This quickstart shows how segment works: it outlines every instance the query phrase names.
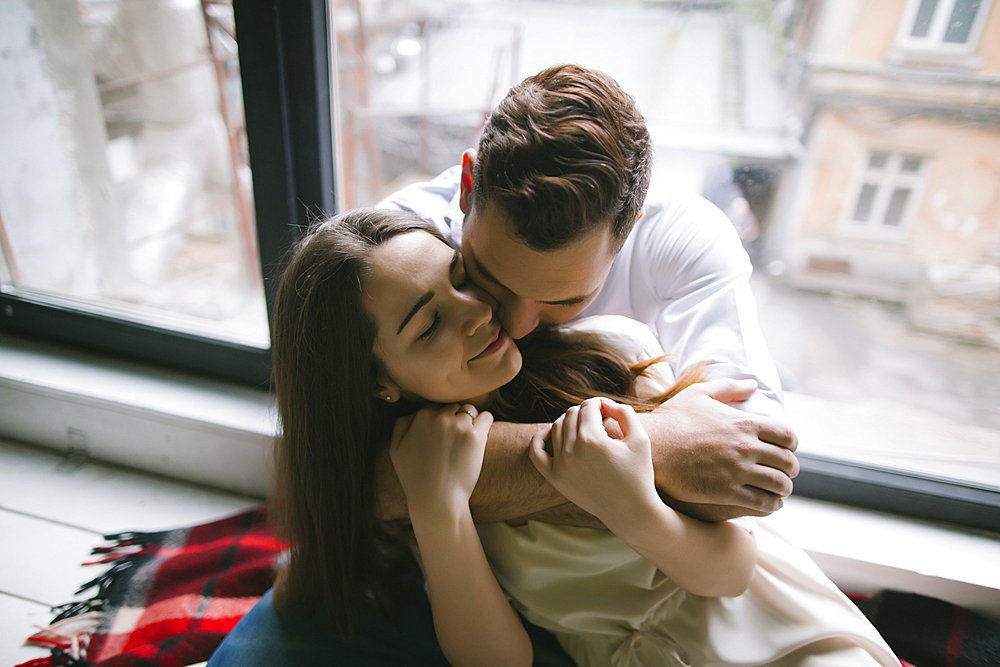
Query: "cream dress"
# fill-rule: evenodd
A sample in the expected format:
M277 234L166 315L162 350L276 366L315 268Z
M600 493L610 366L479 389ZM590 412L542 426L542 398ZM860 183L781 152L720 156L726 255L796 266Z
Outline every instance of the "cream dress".
M813 667L900 666L899 661L866 618L801 550L760 519L738 520L757 538L758 564L750 588L739 597L709 598L688 594L608 530L550 525L532 520L521 526L498 523L479 525L479 534L495 575L515 606L529 621L552 631L578 666L740 666L761 665ZM598 316L572 324L572 331L597 336L634 361L661 355L660 345L643 324L618 316ZM657 378L641 378L636 391L657 393L674 382L668 364L656 365Z

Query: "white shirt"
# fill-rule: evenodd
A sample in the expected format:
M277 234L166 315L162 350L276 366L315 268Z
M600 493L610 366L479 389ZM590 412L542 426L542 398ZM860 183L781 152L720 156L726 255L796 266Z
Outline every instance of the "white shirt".
M676 376L694 363L705 362L710 378L754 378L759 390L739 407L755 413L781 416L783 402L778 375L758 323L755 302L748 283L753 267L730 221L717 207L699 196L679 194L662 203L646 203L641 216L617 256L610 273L596 299L579 315L622 314L646 324L670 356L670 364ZM380 203L380 207L411 211L437 226L457 247L461 242L464 217L458 204L460 167L454 166L429 182L408 186Z

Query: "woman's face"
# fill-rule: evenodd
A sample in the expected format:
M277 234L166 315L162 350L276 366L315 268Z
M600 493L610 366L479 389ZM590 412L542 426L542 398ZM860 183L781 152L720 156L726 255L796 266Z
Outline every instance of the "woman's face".
M473 402L513 379L521 367L520 351L501 326L486 295L467 280L462 258L457 251L428 233L417 231L398 234L374 250L370 263L371 272L364 287L364 304L377 329L374 350L385 366L389 376L386 386L397 389L404 398L442 403Z

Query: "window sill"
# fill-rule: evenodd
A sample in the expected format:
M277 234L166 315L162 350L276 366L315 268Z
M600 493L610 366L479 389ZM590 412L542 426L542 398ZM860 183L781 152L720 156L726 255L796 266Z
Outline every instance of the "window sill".
M2 333L0 337L0 436L167 476L261 497L266 496L271 446L276 429L275 413L266 392Z
M0 436L177 478L262 497L267 494L271 443L277 427L274 410L267 393L11 336L0 334ZM870 593L886 588L914 592L946 600L1000 620L1000 537L793 496L770 521L803 546L836 583L849 592Z
M983 56L970 48L960 49L950 49L943 47L909 47L897 45L886 52L886 61L892 65L903 66L926 66L960 70L974 71L981 68L983 63Z

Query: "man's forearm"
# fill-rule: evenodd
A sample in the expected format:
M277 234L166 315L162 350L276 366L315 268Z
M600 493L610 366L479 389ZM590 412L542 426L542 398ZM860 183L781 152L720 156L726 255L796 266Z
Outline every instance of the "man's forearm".
M478 522L504 521L526 517L534 518L542 513L567 503L566 499L547 483L528 458L527 451L531 438L538 429L538 425L495 422L491 428L479 479L470 500L473 517ZM378 478L380 514L384 520L403 519L408 517L406 499L387 453L380 464ZM565 518L553 523L569 523L573 525L588 525L593 518L583 512L579 522L567 517L575 516L563 511L548 516Z

